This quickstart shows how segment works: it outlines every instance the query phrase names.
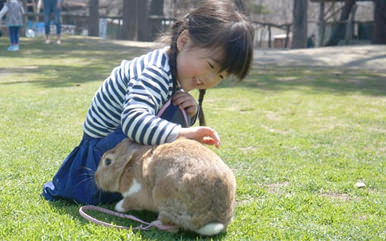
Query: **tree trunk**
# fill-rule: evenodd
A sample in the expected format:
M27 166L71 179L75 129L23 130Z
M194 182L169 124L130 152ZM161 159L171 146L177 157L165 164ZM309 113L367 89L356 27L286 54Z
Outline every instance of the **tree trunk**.
M246 15L248 15L247 12L247 8L245 2L245 0L235 0L234 2L236 6L239 11Z
M329 40L326 44L326 46L334 46L338 44L340 40L341 40L345 39L346 29L346 24L348 23L338 23L338 24L334 29L332 34ZM349 17L356 0L345 0L345 4L342 10L340 18L340 21L347 21Z
M162 19L160 18L164 17L164 11L163 13L164 5L164 0L151 0L149 17L152 17L149 22L151 25L151 40L152 40L156 39L158 35L162 32Z
M357 7L357 6L355 3L352 9L351 13L348 19L348 21L346 25L345 36L345 45L347 45L352 41L353 33L354 23L355 19L355 15Z
M325 14L325 3L323 2L320 3L319 21L319 46L323 46L324 45L325 31L325 18L324 20Z
M150 41L151 39L151 30L149 22L149 15L148 0L139 0L138 3L138 18L137 25L138 41Z
M286 36L284 46L285 49L287 49L289 44L289 39L290 29L290 25L287 24L286 27Z
M89 0L89 8L88 27L88 35L91 36L99 36L99 0Z
M293 17L293 35L292 44L291 48L295 49L298 48L304 48L306 47L307 37L307 16L308 4L308 0L294 0Z
M150 15L153 15L164 16L164 10L163 12L164 6L164 0L151 0L150 7Z
M120 30L120 38L126 40L136 40L137 38L137 16L138 12L137 11L138 5L137 5L140 0L123 0L123 14L122 12L123 17L122 22L122 26Z
M376 44L386 44L386 1L384 0L375 0L374 16L375 22L375 26L374 37L373 42Z

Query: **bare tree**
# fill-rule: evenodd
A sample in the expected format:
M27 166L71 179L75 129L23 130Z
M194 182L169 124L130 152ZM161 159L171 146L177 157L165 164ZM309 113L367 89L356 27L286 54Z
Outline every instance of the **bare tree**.
M308 0L294 0L293 17L293 37L292 44L291 48L304 48L306 47L307 35L307 16L308 4Z
M137 16L138 21L137 22L137 40L140 41L150 41L151 37L151 28L149 22L149 9L148 0L139 0Z
M121 26L120 37L121 39L130 40L138 39L137 38L137 33L136 35L137 29L137 5L140 0L123 0L122 27Z
M154 40L162 30L162 19L160 18L164 17L164 0L151 0L149 14L149 23L151 26L151 40Z
M239 11L245 14L247 14L247 10L245 0L234 0L234 2Z
M89 8L88 27L88 35L91 36L99 36L99 0L89 0Z
M151 30L149 29L150 25L148 24L149 20L149 10L148 12L149 6L147 0L123 0L123 21L120 35L121 39L132 40L145 41L149 41L151 37Z
M331 36L329 40L326 44L326 46L333 46L338 44L340 40L341 40L345 39L346 31L346 23L343 23L348 20L353 8L356 2L356 0L345 0L345 3L340 16L340 22L337 26L333 31Z
M384 0L375 0L374 16L375 22L374 41L375 44L386 44L386 1Z

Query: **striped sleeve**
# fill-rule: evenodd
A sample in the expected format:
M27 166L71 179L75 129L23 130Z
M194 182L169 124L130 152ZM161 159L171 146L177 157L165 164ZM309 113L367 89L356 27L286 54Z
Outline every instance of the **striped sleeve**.
M125 99L123 109L121 116L121 123L123 132L131 139L139 143L148 145L157 144L161 144L170 141L170 136L177 136L178 133L181 126L162 119L155 115L170 96L172 84L167 73L158 67L151 65L144 69L140 75L135 79L131 79Z

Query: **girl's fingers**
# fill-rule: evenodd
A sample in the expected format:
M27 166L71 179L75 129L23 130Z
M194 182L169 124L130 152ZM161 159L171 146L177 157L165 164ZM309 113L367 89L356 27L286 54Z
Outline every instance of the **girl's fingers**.
M216 131L209 127L204 127L199 127L181 128L179 135L187 138L196 140L204 144L215 145L218 149L220 146L220 138Z
M205 144L214 145L218 148L220 147L220 138L216 131L208 127L202 127L205 128L205 132L202 139L201 138L201 142Z
M204 137L201 142L204 144L212 145L216 145L217 148L220 146L215 144L217 144L215 140L209 137Z
M197 113L198 109L197 104L195 100L190 94L183 92L179 92L173 96L172 100L174 105L176 105L186 110L190 117L192 117Z
M196 102L194 98L189 94L185 92L177 92L172 98L173 103L176 105L184 105L184 109L187 106L196 105Z

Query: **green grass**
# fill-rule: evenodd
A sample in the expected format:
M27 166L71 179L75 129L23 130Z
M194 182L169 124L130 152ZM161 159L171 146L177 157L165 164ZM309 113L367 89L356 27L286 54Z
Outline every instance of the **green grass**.
M235 85L228 80L218 87L208 91L204 106L208 124L219 132L223 146L216 151L234 171L237 179L237 206L234 221L226 233L212 238L214 240L386 240L386 234L386 105L386 73L332 68L254 66L249 77L242 83ZM90 38L66 38L61 46L45 46L42 40L21 39L21 51L16 53L7 52L7 39L2 37L0 44L0 240L211 240L184 232L172 234L154 230L144 232L120 231L95 225L83 219L78 213L79 205L61 201L50 203L40 197L42 185L53 177L62 161L79 142L82 135L82 125L93 94L115 66L124 58L129 59L149 50L144 48L127 47ZM102 219L122 225L137 225L121 219L98 215ZM151 221L156 214L137 211L138 216ZM365 181L366 187L360 190L354 187L357 181Z

